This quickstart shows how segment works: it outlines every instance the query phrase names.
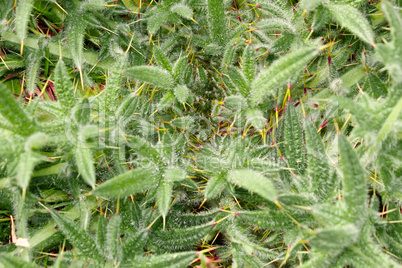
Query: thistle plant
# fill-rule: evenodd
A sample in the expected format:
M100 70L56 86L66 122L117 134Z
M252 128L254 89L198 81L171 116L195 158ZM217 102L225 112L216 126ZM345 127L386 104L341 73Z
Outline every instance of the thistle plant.
M401 178L402 41L401 1L323 0L278 1L246 0L118 0L114 1L98 0L6 0L0 12L0 231L0 263L2 267L343 267L400 267L402 257L401 214L402 190Z

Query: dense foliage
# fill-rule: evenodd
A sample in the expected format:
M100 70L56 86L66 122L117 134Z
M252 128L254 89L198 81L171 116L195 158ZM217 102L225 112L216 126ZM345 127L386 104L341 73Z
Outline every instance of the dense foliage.
M401 1L333 0L115 0L4 0L0 9L0 266L9 267L315 267L399 267L402 259L402 167L402 16Z

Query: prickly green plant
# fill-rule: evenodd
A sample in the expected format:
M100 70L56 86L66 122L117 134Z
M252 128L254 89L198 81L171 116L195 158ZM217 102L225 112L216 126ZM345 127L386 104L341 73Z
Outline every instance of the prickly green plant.
M401 170L400 159L401 91L400 36L401 18L399 1L316 1L202 0L88 1L8 0L0 12L0 60L0 266L9 267L138 267L291 267L398 267L401 259Z

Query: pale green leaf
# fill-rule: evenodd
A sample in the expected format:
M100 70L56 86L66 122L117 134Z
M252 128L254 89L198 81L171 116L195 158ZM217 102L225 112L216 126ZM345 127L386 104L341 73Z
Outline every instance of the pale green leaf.
M117 176L103 183L94 190L92 194L96 196L113 197L122 197L126 196L147 190L154 187L158 184L158 180L156 175L154 173L153 169L139 168L141 169L135 169L123 174Z
M214 198L221 193L222 190L224 190L227 182L226 181L222 176L215 176L210 178L209 179L207 185L205 189L205 198L209 200Z
M0 83L0 114L12 124L13 124L17 133L24 136L28 136L34 132L36 128L36 125L32 119L30 119L23 109L19 105L17 101L16 101L14 97L4 84Z
M58 228L74 246L77 249L84 255L90 258L101 260L102 256L100 255L100 251L97 246L94 240L83 230L73 221L60 213L58 213L51 209L47 209L50 213L56 224Z
M348 210L350 216L354 222L363 222L367 213L366 209L367 205L366 203L367 195L366 174L360 163L359 159L356 153L353 149L348 140L343 136L338 136L338 140L342 166L341 166L343 174L343 198L347 204Z
M330 13L339 24L343 27L347 29L357 36L362 40L367 43L373 45L374 43L374 34L372 29L367 19L363 17L359 10L351 6L347 5L326 5L326 6Z
M184 85L178 85L174 88L174 92L175 96L180 103L182 103L186 102L189 96L189 89Z
M159 184L157 191L157 197L158 207L159 211L164 218L165 218L168 213L172 197L172 183L164 180L165 179L162 179Z
M208 6L208 20L209 26L211 33L212 38L216 44L223 45L224 45L226 33L226 19L224 1L222 0L207 0Z
M263 70L253 83L252 90L250 96L249 95L250 100L253 104L257 104L259 102L268 95L273 93L273 90L288 79L292 78L296 73L303 70L304 67L318 54L318 50L315 48L302 48L287 55L281 58L272 64L267 70Z
M30 17L33 6L33 0L21 0L17 2L18 4L16 9L15 24L17 35L20 41L24 41L25 38L27 34L29 18Z
M193 11L189 6L179 3L174 5L173 5L170 10L178 14L184 18L187 19L191 19L193 16Z
M73 85L68 74L67 69L62 59L60 59L57 63L55 68L54 75L54 85L57 97L59 102L64 106L68 108L69 108L73 107L75 103L74 90Z
M331 180L329 163L328 162L328 158L326 154L325 149L320 136L312 123L306 120L304 126L305 133L306 139L307 155L308 159L308 172L310 177L314 192L320 200L327 198L327 194L331 189L333 185L333 181Z
M184 180L186 177L186 173L183 169L179 168L176 168L172 167L174 168L169 168L165 170L164 177L165 180L169 182L173 182L180 181Z
M241 187L246 189L253 193L257 193L264 198L273 202L277 200L277 194L272 182L262 175L261 173L251 170L243 169L245 170L238 170L230 171L227 176L227 179Z
M169 72L160 68L151 66L136 66L130 68L126 70L125 75L129 77L143 81L158 87L166 88L171 89L169 88L173 88L174 84L173 79Z

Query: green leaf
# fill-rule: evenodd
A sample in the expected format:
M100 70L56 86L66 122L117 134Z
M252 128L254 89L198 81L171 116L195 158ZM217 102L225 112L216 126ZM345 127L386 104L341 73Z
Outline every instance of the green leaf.
M91 112L89 100L87 98L83 98L79 103L78 102L74 108L74 115L77 123L81 125L81 126L85 126L89 124L91 119L90 118L90 112Z
M172 197L172 182L167 182L163 178L159 184L157 191L157 197L158 207L159 211L163 217L164 219L168 213Z
M312 123L306 120L304 126L305 133L306 139L307 155L308 159L308 168L309 174L313 188L314 192L320 200L322 200L328 197L327 194L331 190L333 182L331 181L329 165L328 158L326 154L325 149L320 136Z
M18 37L21 42L24 41L25 38L27 34L29 18L30 17L33 6L33 0L19 0L18 3L16 10L15 22L16 32Z
M282 83L294 76L294 75L300 71L318 54L318 50L315 48L302 48L287 55L281 58L272 64L267 70L263 70L253 84L251 93L249 97L251 102L254 104L256 104L269 94Z
M91 149L89 148L87 144L83 143L79 143L81 144L78 144L75 150L75 156L76 164L81 175L85 182L93 188L95 187L96 179L94 161Z
M152 242L156 246L166 250L174 250L187 248L192 246L196 243L203 239L212 230L214 226L214 222L209 222L205 224L197 226L187 226L184 228L175 228L172 230L161 230L155 233L155 236L151 238Z
M256 28L259 30L273 32L282 31L286 31L294 33L296 32L296 28L291 23L284 19L280 19L273 18L266 20L262 20L256 24Z
M151 16L148 20L148 30L149 34L153 35L157 34L156 33L164 22L166 21L170 14L170 12L169 11L160 9L157 13Z
M236 46L230 43L228 43L225 48L223 59L223 65L224 63L225 67L228 67L232 65L236 59L235 60L236 50Z
M115 111L116 107L115 102L117 98L117 94L120 89L121 78L125 68L127 61L127 53L125 53L119 57L109 73L108 77L106 81L106 86L103 92L102 101L103 99L103 105L102 110L108 114Z
M191 19L193 16L193 11L189 6L179 3L174 5L173 5L170 10L173 12L174 12L186 19Z
M279 230L288 229L296 226L296 223L289 217L285 213L276 211L241 211L239 213L240 219L256 226L270 230ZM300 223L304 217L303 217L299 217L294 218Z
M35 166L38 162L38 157L35 153L31 151L27 151L27 152L22 153L19 158L17 173L17 180L18 184L24 191L28 188L33 172Z
M245 77L244 76L237 67L229 66L228 71L229 69L229 77L233 83L236 87L237 90L245 97L247 97L249 94L249 89L248 84Z
M209 179L207 185L205 189L205 198L209 200L214 198L223 190L224 190L226 184L226 180L221 176L214 176L210 178Z
M303 148L303 144L302 129L299 122L298 116L294 107L291 103L288 104L285 119L284 134L286 153L287 158L289 165L289 167L295 169L297 174L302 174L304 170L304 157L305 153Z
M68 42L68 46L74 62L81 74L82 71L83 57L84 35L87 24L84 19L84 15L80 12L74 11L70 18L70 27L67 36Z
M59 102L64 106L68 108L70 108L74 106L75 102L74 92L74 88L67 71L67 69L62 59L60 59L57 64L55 68L54 75L54 85L57 97Z
M266 123L267 120L265 119L261 110L256 108L251 108L246 111L246 115L247 119L251 124L253 127L259 130L263 130Z
M347 29L360 38L360 39L369 44L374 45L374 33L369 23L363 16L358 9L348 5L335 5L326 5L326 7L337 22L343 27Z
M138 168L140 169L135 169L123 174L117 176L103 183L94 190L92 194L96 196L111 197L122 197L126 196L147 190L156 186L158 182L157 177L153 169L147 168Z
M326 4L330 1L328 0L301 0L299 4L302 9L312 10L313 9L323 4Z
M189 96L189 92L188 88L184 85L177 85L174 90L174 92L175 96L180 103L182 103L186 102Z
M390 4L389 1L382 1L381 7L385 14L390 24L391 28L391 33L393 38L392 42L388 43L387 45L381 44L377 45L376 51L380 56L385 64L385 66L388 70L395 82L400 83L402 82L401 69L402 71L402 64L400 60L402 53L402 35L401 31L402 23L402 19L398 9Z
M128 144L135 152L136 153L142 156L151 160L156 163L160 163L161 162L161 158L157 150L151 146L151 144L146 140L142 138L135 136L130 136L128 140Z
M1 255L0 253L0 263L4 265L4 267L13 268L37 268L40 267L31 262L28 262L24 260L20 257L14 256L7 254L2 253Z
M207 0L208 8L208 23L212 38L216 44L218 44L222 46L225 42L226 30L226 19L224 1L222 0Z
M168 58L162 50L162 49L156 46L154 48L154 52L155 58L160 66L171 73L172 71L172 65Z
M51 209L46 208L49 212L54 220L58 228L75 247L84 255L90 258L94 258L98 260L102 259L99 248L96 245L95 241L83 230L73 221L60 213L58 213Z
M101 215L99 215L98 219L98 223L96 237L96 242L98 246L101 250L101 254L104 255L106 250L107 242L106 244L107 225L107 221L105 216Z
M126 70L125 74L129 77L143 81L153 85L157 87L160 87L170 89L174 87L174 84L173 79L169 72L158 67L148 66L135 66L137 67L132 67Z
M32 134L36 129L36 125L32 119L30 119L23 109L19 105L17 101L16 101L14 97L4 84L0 83L0 114L12 124L16 127L15 131L19 134L23 136L28 136Z
M105 247L106 245L107 255L108 259L113 260L117 260L120 253L120 229L121 219L119 215L113 215L109 221L108 226L107 224L106 238L106 242Z
M255 74L255 53L253 48L251 45L247 45L244 50L242 56L242 61L241 63L242 71L247 80L250 85L253 80L254 80Z
M174 168L169 168L165 170L164 175L164 179L168 182L177 182L186 179L186 173L183 169L179 168L176 168L172 167Z
M338 136L338 140L341 159L342 168L343 176L343 197L347 205L349 214L354 222L360 222L364 221L367 213L366 207L367 207L366 201L367 199L367 189L365 177L366 177L365 172L361 165L358 157L356 153L353 149L348 140L343 136Z
M237 185L246 189L251 192L259 194L262 197L273 202L277 201L277 194L272 182L265 177L260 173L253 170L244 169L242 170L238 170L230 171L227 176L230 181L237 184Z
M321 230L318 230L318 232L310 241L310 242L314 249L321 252L330 254L334 254L338 253L348 246L353 243L358 239L359 231L353 224L346 224L348 225L337 227L329 228Z
M149 257L137 257L130 261L127 260L126 262L122 263L122 267L132 267L134 266L140 268L159 267L174 268L178 268L187 267L191 262L197 258L197 255L195 251L187 251L189 252L169 253L161 255L153 255Z
M40 66L42 58L42 54L39 50L34 52L29 53L25 60L26 66L26 75L27 87L28 94L32 96L37 88L37 83L38 79L37 78L39 74Z

